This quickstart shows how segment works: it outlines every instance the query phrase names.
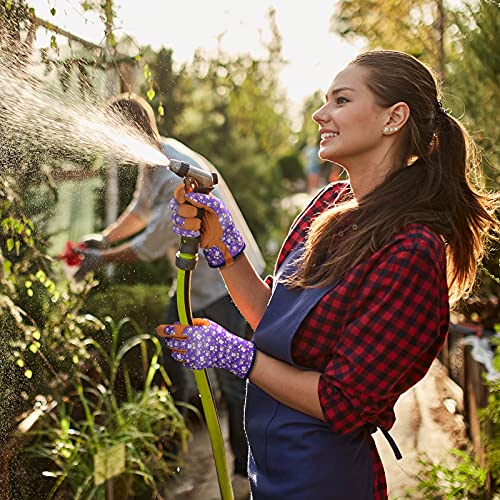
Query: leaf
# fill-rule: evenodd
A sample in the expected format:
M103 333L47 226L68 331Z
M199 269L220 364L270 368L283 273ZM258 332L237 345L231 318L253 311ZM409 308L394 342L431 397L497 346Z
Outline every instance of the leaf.
M154 88L153 90L152 88L147 91L147 96L150 101L155 97L155 93Z
M6 276L10 274L11 272L12 262L9 260L5 259L3 263L3 269L4 273Z
M33 375L33 374L32 370L28 369L24 372L24 375L29 379L31 379Z
M56 35L52 35L50 41L50 47L56 49L57 47Z
M14 242L13 238L9 238L6 243L7 247L7 249L9 252L13 250L14 246Z
M165 113L164 108L162 104L161 103L158 107L158 113L160 116L164 116Z
M56 14L56 10L53 6L53 8L51 8L50 12L52 16L55 16Z

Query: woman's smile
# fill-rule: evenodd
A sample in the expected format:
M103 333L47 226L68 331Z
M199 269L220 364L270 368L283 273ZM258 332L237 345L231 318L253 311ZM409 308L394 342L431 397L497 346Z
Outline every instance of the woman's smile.
M320 138L321 136L320 146L324 146L325 144L339 135L338 132L328 131L330 130L322 130L324 129L320 130Z

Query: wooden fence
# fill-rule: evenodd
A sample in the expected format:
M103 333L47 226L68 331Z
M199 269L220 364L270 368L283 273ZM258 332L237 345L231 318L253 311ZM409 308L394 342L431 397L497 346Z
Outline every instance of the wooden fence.
M440 355L440 359L445 366L450 377L463 389L464 407L464 418L467 434L471 442L476 458L482 467L486 468L486 456L482 437L490 431L488 424L481 423L479 416L480 410L488 405L489 389L485 380L486 369L483 364L475 360L472 355L473 346L463 345L460 341L467 336L476 335L479 339L484 336L483 328L479 325L471 324L464 325L451 325L447 341ZM488 498L492 498L494 487L491 483L491 477L488 475L487 482Z

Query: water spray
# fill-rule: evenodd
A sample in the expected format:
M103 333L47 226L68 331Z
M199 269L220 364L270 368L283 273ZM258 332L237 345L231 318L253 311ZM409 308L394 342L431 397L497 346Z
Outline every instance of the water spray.
M183 179L187 191L210 192L218 181L216 176L184 162L168 158L142 133L122 116L109 113L108 104L104 99L85 97L71 89L63 93L58 93L39 76L28 73L26 66L0 59L0 130L2 137L0 144L0 154L15 158L22 155L36 159L41 155L71 159L88 159L96 155L112 158L120 163L129 163L166 167ZM206 370L194 372L205 415L213 452L222 500L233 500L233 494L227 466L220 424ZM178 269L177 292L177 303L180 322L186 325L192 324L192 315L190 303L190 291L191 273L197 262L199 238L182 238L176 260ZM78 264L74 244L66 248L59 258L69 263Z

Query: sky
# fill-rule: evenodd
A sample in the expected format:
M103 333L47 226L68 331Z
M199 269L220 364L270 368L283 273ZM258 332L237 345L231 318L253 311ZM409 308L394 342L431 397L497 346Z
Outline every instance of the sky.
M150 45L154 50L163 46L172 48L174 60L182 63L190 61L196 49L201 48L209 52L215 51L221 35L224 50L234 54L242 52L250 53L255 57L263 56L262 40L270 39L267 13L272 6L277 10L276 21L283 40L283 54L288 63L280 75L282 84L292 102L299 104L316 90L325 90L333 78L363 47L347 43L328 31L335 0L311 0L303 1L281 0L252 0L245 2L230 0L213 0L209 2L202 0L173 1L169 0L115 0L117 15L116 23L118 37L122 34L132 35L139 45ZM95 13L86 13L83 18L79 0L28 0L28 4L35 8L37 16L92 42L101 43L103 38L103 24ZM40 28L37 34L37 44L46 46L48 38ZM56 11L54 16L49 12L53 7Z

